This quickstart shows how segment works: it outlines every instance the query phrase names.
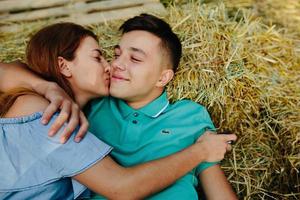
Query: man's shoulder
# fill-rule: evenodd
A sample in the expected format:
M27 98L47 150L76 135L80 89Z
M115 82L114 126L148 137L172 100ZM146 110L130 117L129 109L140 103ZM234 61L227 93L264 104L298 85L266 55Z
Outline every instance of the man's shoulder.
M182 109L186 111L187 113L189 110L204 111L202 110L206 111L206 110L205 106L204 106L199 103L197 103L191 100L185 99L181 100L179 100L172 103L171 105L172 109L180 109L180 110Z
M186 123L185 125L189 124L198 125L195 127L202 128L205 126L211 130L215 129L209 113L206 107L200 104L190 100L179 100L170 105L170 110L169 115L174 116L174 119L180 121L180 123Z

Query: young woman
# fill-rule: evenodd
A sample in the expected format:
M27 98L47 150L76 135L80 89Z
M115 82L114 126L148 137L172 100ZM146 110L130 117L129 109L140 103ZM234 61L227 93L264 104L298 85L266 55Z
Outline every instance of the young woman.
M74 137L62 145L59 140L60 134L53 137L48 137L49 128L57 117L58 112L47 125L42 125L40 121L43 111L48 106L49 102L29 89L17 88L0 96L0 182L0 199L73 199L83 195L87 188L104 195L110 199L133 199L142 198L160 190L169 185L203 161L218 161L226 153L222 150L211 152L209 143L201 141L178 153L165 158L129 168L124 168L115 163L108 155L112 148L88 132L85 138L79 143L74 143ZM26 54L28 65L32 71L47 80L55 82L61 87L82 107L93 98L108 95L109 79L109 65L103 57L95 35L90 31L78 25L70 23L60 23L43 28L32 37L27 47Z

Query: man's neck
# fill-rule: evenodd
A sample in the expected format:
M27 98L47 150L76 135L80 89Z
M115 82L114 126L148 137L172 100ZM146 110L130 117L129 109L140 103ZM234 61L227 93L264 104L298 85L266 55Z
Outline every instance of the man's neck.
M146 97L138 99L139 100L131 100L133 101L127 100L126 102L129 106L135 109L139 109L145 106L153 101L160 96L163 92L163 89L162 91L156 92L150 95L147 95Z

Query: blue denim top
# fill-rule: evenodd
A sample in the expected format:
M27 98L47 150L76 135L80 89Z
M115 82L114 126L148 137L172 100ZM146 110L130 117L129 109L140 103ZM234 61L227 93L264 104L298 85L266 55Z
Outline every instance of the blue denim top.
M65 144L61 144L59 140L64 127L62 127L58 134L53 137L48 137L48 130L58 116L57 112L46 126L40 123L43 112L37 112L27 116L15 118L0 118L0 199L75 199L80 196L83 192L87 191L86 187L75 180L71 178L80 173L99 161L111 151L111 147L98 139L89 132L80 143L74 142L74 136L78 129L74 132L69 140Z

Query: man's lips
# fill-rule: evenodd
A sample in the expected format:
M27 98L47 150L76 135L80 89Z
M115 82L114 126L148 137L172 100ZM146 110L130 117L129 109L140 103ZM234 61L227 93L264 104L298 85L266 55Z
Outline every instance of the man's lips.
M124 81L128 81L130 80L126 78L118 75L112 75L112 80L117 80Z

